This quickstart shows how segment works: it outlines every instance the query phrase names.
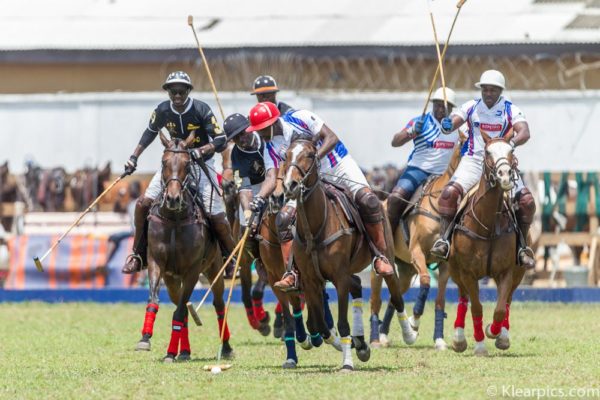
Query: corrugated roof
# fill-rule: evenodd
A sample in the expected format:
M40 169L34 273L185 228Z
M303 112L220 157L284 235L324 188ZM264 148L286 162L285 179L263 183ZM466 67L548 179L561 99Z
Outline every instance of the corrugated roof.
M0 1L3 12L0 16L0 50L69 49L99 50L104 49L166 49L195 47L187 22L187 15L194 15L201 42L207 48L364 45L399 46L430 45L433 39L426 0L380 1L375 5L359 0L306 0L302 2L225 0L215 1L179 0L175 2L152 0L34 0L9 1ZM579 15L596 14L595 10L586 8L586 2L540 3L533 0L483 1L468 0L463 7L452 40L454 44L559 43L600 43L600 30L580 29L564 29ZM456 10L456 0L434 0L432 6L440 39L445 39Z

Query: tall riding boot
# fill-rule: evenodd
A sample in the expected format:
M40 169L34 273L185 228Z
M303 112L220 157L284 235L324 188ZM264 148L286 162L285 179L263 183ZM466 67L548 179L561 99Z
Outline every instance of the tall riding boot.
M282 279L274 284L274 287L284 292L290 292L299 290L299 272L293 262L294 261L290 262L293 240L288 240L290 241L281 242L281 248L284 264L287 268L287 272L283 275Z
M527 245L527 241L529 230L534 218L536 207L534 198L529 189L523 188L515 195L516 207L516 213L517 222L521 232L518 236L519 242L518 261L520 265L527 269L531 269L535 268L535 255L532 249Z
M410 198L412 195L401 188L396 187L388 198L387 207L387 214L391 227L391 231L393 236L394 236L398 226L401 218L409 203Z
M450 242L449 240L453 230L453 222L457 212L459 204L464 192L464 191L461 185L455 182L451 182L446 185L438 201L438 209L440 216L440 238L434 243L430 252L433 256L441 260L447 260L450 252Z
M377 274L383 276L394 275L394 268L390 262L385 256L387 252L387 245L385 239L384 228L383 221L376 223L364 223L365 227L370 238L380 254L375 257L374 264L374 269Z
M138 272L147 267L147 219L153 200L145 197L140 197L136 203L134 214L134 223L135 227L133 248L132 249L133 253L128 256L125 264L122 269L122 273L127 274Z
M215 215L211 215L210 219L213 230L216 235L222 251L223 258L228 258L235 248L235 244L230 226L225 213L220 213ZM235 258L232 258L232 260L226 268L224 277L227 279L232 279L235 267Z

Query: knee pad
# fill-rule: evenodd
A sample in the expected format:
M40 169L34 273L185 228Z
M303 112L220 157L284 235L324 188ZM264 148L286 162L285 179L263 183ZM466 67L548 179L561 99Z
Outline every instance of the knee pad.
M460 200L463 195L463 191L461 186L454 182L452 182L446 185L438 201L438 205L440 214L445 217L453 217L456 213Z
M137 200L136 202L136 206L139 207L146 208L150 208L154 200L150 198L144 196L140 196Z
M517 215L521 223L529 224L533 223L533 220L536 209L535 199L529 190L530 189L524 188L519 192L515 195L515 201L517 204Z
M357 204L362 217L366 223L377 223L381 222L383 218L381 210L381 203L373 192L368 189L364 188L359 191L356 195L355 200Z
M292 228L295 223L296 212L295 208L286 206L277 214L275 222L276 224L278 235L280 241L288 241L293 239L293 235Z

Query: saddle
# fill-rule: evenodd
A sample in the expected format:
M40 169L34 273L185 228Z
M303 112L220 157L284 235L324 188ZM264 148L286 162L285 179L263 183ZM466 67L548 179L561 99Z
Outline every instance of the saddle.
M410 231L408 225L408 216L420 214L427 216L436 221L440 222L440 217L420 208L419 206L424 198L429 192L429 188L432 184L440 175L430 175L425 182L420 185L410 199L410 202L402 214L399 225L402 230L403 237L406 245L408 246L410 241Z

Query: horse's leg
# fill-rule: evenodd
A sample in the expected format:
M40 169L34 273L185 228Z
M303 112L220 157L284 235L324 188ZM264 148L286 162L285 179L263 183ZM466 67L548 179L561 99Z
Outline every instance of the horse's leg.
M295 368L298 362L294 334L297 330L296 335L302 347L312 348L312 346L304 328L302 317L302 312L300 308L299 300L296 295L296 301L294 302L299 311L299 320L300 326L298 327L296 320L296 330L295 328L295 314L292 316L289 305L290 301L288 295L278 290L273 291L281 305L281 310L283 317L283 328L284 330L283 337L286 349L286 360L282 366L285 369ZM273 283L277 281L277 279L273 279Z
M492 323L486 326L485 331L486 336L491 339L495 339L500 335L502 326L506 312L506 304L512 288L512 271L508 270L502 275L499 280L496 280L497 290L497 300Z
M356 353L360 361L365 362L370 359L370 349L364 338L363 308L362 293L362 287L360 279L357 275L352 275L351 282L350 293L352 297L352 338Z
M510 338L509 334L510 326L510 306L512 301L512 297L516 289L519 285L522 279L525 272L524 268L520 267L514 267L512 273L512 280L511 285L510 292L507 299L505 310L505 315L502 324L500 335L496 338L495 345L498 349L503 350L507 350L510 346Z
M348 309L348 299L349 289L351 285L351 276L344 275L338 278L334 283L337 291L338 301L338 331L341 338L342 356L342 370L354 370L351 350L352 339L350 335L351 333L347 317Z
M442 262L438 266L439 275L438 280L438 290L435 302L435 324L433 337L436 350L447 350L447 345L444 339L444 320L447 316L445 312L445 293L449 275L449 270L446 262Z
M379 328L379 341L382 347L388 347L392 344L388 337L391 323L395 314L396 310L390 299L387 305L384 315L383 319Z
M383 283L382 277L376 274L374 270L372 270L370 275L371 283L370 306L371 315L370 320L370 342L372 347L380 347L379 337L380 333L379 327L380 323L379 318L379 314L382 304L381 295L382 281Z
M322 340L331 345L338 350L341 351L341 344L338 336L333 334L332 333L327 326L324 315L323 298L323 293L324 285L318 282L309 282L308 279L303 281L306 306L308 310L308 315L307 326L311 335L311 343L317 348Z
M223 358L231 358L233 355L233 350L229 344L230 334L227 323L224 319L225 303L223 299L224 290L224 278L221 276L214 285L213 290L213 306L217 315L218 325L219 330L218 333L221 339L221 332L223 332L222 341L222 352L221 354ZM221 266L219 264L218 260L221 257L215 257L212 268L207 277L212 281L216 275Z
M430 288L430 278L427 266L426 257L419 244L413 244L411 251L412 264L417 271L418 271L420 284L419 292L413 309L413 316L410 317L409 321L414 329L418 330L420 323L420 318L424 311L425 306Z
M325 321L328 329L334 334L335 334L335 329L333 317L329 304L329 296L325 288L324 287L323 292L323 308Z
M411 326L407 316L402 295L400 291L400 283L395 274L384 277L390 293L390 301L393 305L396 311L399 323L401 327L404 342L409 345L413 345L418 336L418 332L414 330Z
M323 342L321 335L315 330L311 331L314 335L309 336L306 331L303 318L302 309L303 307L302 300L298 294L291 294L282 296L279 304L282 304L282 312L285 317L285 309L287 306L289 311L288 302L292 307L293 317L295 329L296 340L304 350L309 350L313 347L319 347ZM281 291L273 291L277 293Z
M454 324L454 333L452 347L455 352L464 352L467 347L467 341L464 332L466 314L468 310L469 298L460 276L451 272L452 278L457 285L459 297L458 301L456 318Z
M485 335L483 329L483 309L479 297L479 285L478 280L471 276L467 276L462 278L472 303L471 306L471 312L473 324L473 336L475 340L474 354L477 356L487 356L488 354L485 344Z
M185 315L183 310L179 310L179 304L181 303L182 291L182 282L180 278L169 275L165 275L163 278L164 282L171 300L177 306L173 314L172 321L172 328L170 340L167 351L167 355L163 359L164 362L174 362L179 352L182 331L184 324Z
M259 324L258 329L262 336L267 336L271 333L270 320L270 316L268 312L264 310L263 303L264 290L266 283L264 280L259 278L255 284L252 290L252 306L254 315Z
M245 248L240 259L240 276L242 295L242 301L245 308L248 321L251 327L256 330L259 326L259 323L254 313L251 294L252 288L252 275L251 271L252 259L248 248Z
M198 273L191 272L186 276L184 281L178 280L180 288L179 292L180 294L176 309L173 314L173 326L171 340L165 361L169 362L172 361L171 355L176 355L179 349L178 361L189 361L191 358L191 349L189 340L187 303L191 297L193 291L198 279ZM179 343L177 343L176 333L177 327L179 330Z
M160 270L153 257L149 254L148 261L149 293L149 298L146 310L144 322L142 330L142 337L136 346L136 350L142 350L149 351L151 348L151 344L150 339L153 335L153 328L156 316L159 309Z

